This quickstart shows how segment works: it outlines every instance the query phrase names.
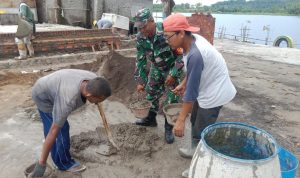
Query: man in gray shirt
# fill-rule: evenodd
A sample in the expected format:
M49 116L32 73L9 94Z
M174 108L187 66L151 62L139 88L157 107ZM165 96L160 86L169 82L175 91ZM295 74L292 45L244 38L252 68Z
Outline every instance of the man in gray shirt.
M52 159L57 168L64 171L77 172L85 170L86 167L72 159L69 151L70 147L69 124L67 120L70 113L85 104L87 100L92 103L96 104L103 101L111 95L111 89L109 83L104 79L91 72L82 70L72 69L63 69L41 78L34 84L32 91L32 97L37 106L43 124L45 140L40 158L35 167L33 172L28 177L41 177L44 175L46 167L46 161L50 151Z

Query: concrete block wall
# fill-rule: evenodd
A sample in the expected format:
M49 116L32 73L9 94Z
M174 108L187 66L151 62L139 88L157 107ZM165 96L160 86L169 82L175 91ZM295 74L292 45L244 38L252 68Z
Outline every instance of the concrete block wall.
M40 13L44 22L53 23L63 24L67 24L81 26L86 26L86 24L89 24L90 15L92 8L92 0L46 0L44 5L39 3L39 12L43 10L43 9L47 9L46 10L45 14L44 12Z
M105 0L92 0L92 21L100 19L104 10L105 2Z
M39 22L66 24L82 25L82 23L85 27L89 27L93 20L99 20L103 13L113 13L124 16L129 17L129 18L135 15L138 10L144 7L148 7L148 8L152 9L153 4L153 0L121 0L123 1L117 0L39 0L37 3L39 18ZM60 7L62 9L57 9Z
M61 1L62 5L62 12L63 16L67 21L68 24L73 24L79 22L80 22L83 24L87 24L87 13L90 13L91 9L91 7L88 7L88 4L90 4L90 0L63 0Z
M46 14L43 15L46 17L46 21L43 22L50 23L57 23L56 14L56 8L58 8L57 1L58 0L45 0L44 5L43 3L44 9L47 11L43 12L43 9L38 9L38 13L39 11Z
M106 13L113 13L124 16L129 17L129 18L135 15L138 10L142 8L147 7L151 9L152 11L153 1L151 0L130 0L119 2L121 1L115 0L106 0L105 2L105 6L103 10Z
M192 16L190 17L188 17L188 21L191 25L196 26L200 28L200 30L199 34L203 36L205 38L212 44L213 44L215 28L215 18L211 15L210 14L196 13L197 14L192 14Z
M38 23L48 22L47 15L46 0L37 0L36 3L37 9Z

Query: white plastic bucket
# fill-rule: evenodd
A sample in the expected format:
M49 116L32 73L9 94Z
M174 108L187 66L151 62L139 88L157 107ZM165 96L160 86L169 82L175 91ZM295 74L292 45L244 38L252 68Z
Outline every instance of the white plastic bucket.
M255 127L240 123L226 122L214 124L206 128L201 135L201 140L197 147L190 166L189 174L189 178L281 178L280 164L278 157L278 147L276 141L271 135L264 131Z

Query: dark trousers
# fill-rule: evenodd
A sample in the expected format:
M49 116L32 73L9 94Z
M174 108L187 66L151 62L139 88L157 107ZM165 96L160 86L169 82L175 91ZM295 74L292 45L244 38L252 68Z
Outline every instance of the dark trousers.
M195 140L199 141L201 138L201 134L204 129L208 126L215 123L218 117L220 109L223 107L221 106L220 106L213 108L205 109L200 107L198 103L198 101L197 101L195 102L194 102L192 111L191 116L191 120L190 118L192 129L191 127L192 135L192 139Z
M69 125L68 121L66 121L59 133L54 144L51 149L51 156L53 161L58 168L58 169L63 170L67 170L77 164L71 157L69 150L70 150L70 146ZM44 129L44 135L46 139L46 137L50 129L53 122L52 113L45 113L39 110Z

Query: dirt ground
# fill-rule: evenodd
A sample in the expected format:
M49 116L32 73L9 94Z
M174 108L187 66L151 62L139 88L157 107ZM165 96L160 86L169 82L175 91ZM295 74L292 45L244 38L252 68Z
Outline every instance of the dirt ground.
M55 170L51 177L63 178L76 177L88 178L99 177L123 178L141 177L154 178L181 177L181 172L189 166L190 160L182 158L178 155L177 148L188 145L190 128L187 121L188 127L184 138L176 138L175 144L169 145L164 142L163 116L158 117L159 126L155 128L147 128L134 126L135 117L128 108L129 102L133 95L135 86L133 81L134 59L132 53L127 57L117 54L112 57L105 53L97 54L85 54L75 55L69 58L62 56L53 57L49 59L32 59L31 60L7 66L5 62L11 64L11 60L1 62L0 81L0 139L0 177L22 177L25 168L38 159L43 141L42 126L34 105L31 100L31 87L37 78L61 68L77 68L91 70L105 76L112 84L114 96L104 102L104 109L113 132L114 140L121 149L118 153L109 157L103 156L97 153L99 145L107 141L103 130L103 126L96 106L89 104L72 113L68 120L71 126L71 154L78 160L87 165L87 170L81 174L71 174ZM216 41L215 46L221 51L225 58L233 81L238 91L237 95L233 101L222 108L219 121L243 122L259 127L271 133L276 139L279 144L287 148L300 158L300 69L299 63L300 59L300 50L292 49L282 49L245 44L229 41ZM37 62L41 60L45 60L46 63ZM47 162L52 165L50 157Z

